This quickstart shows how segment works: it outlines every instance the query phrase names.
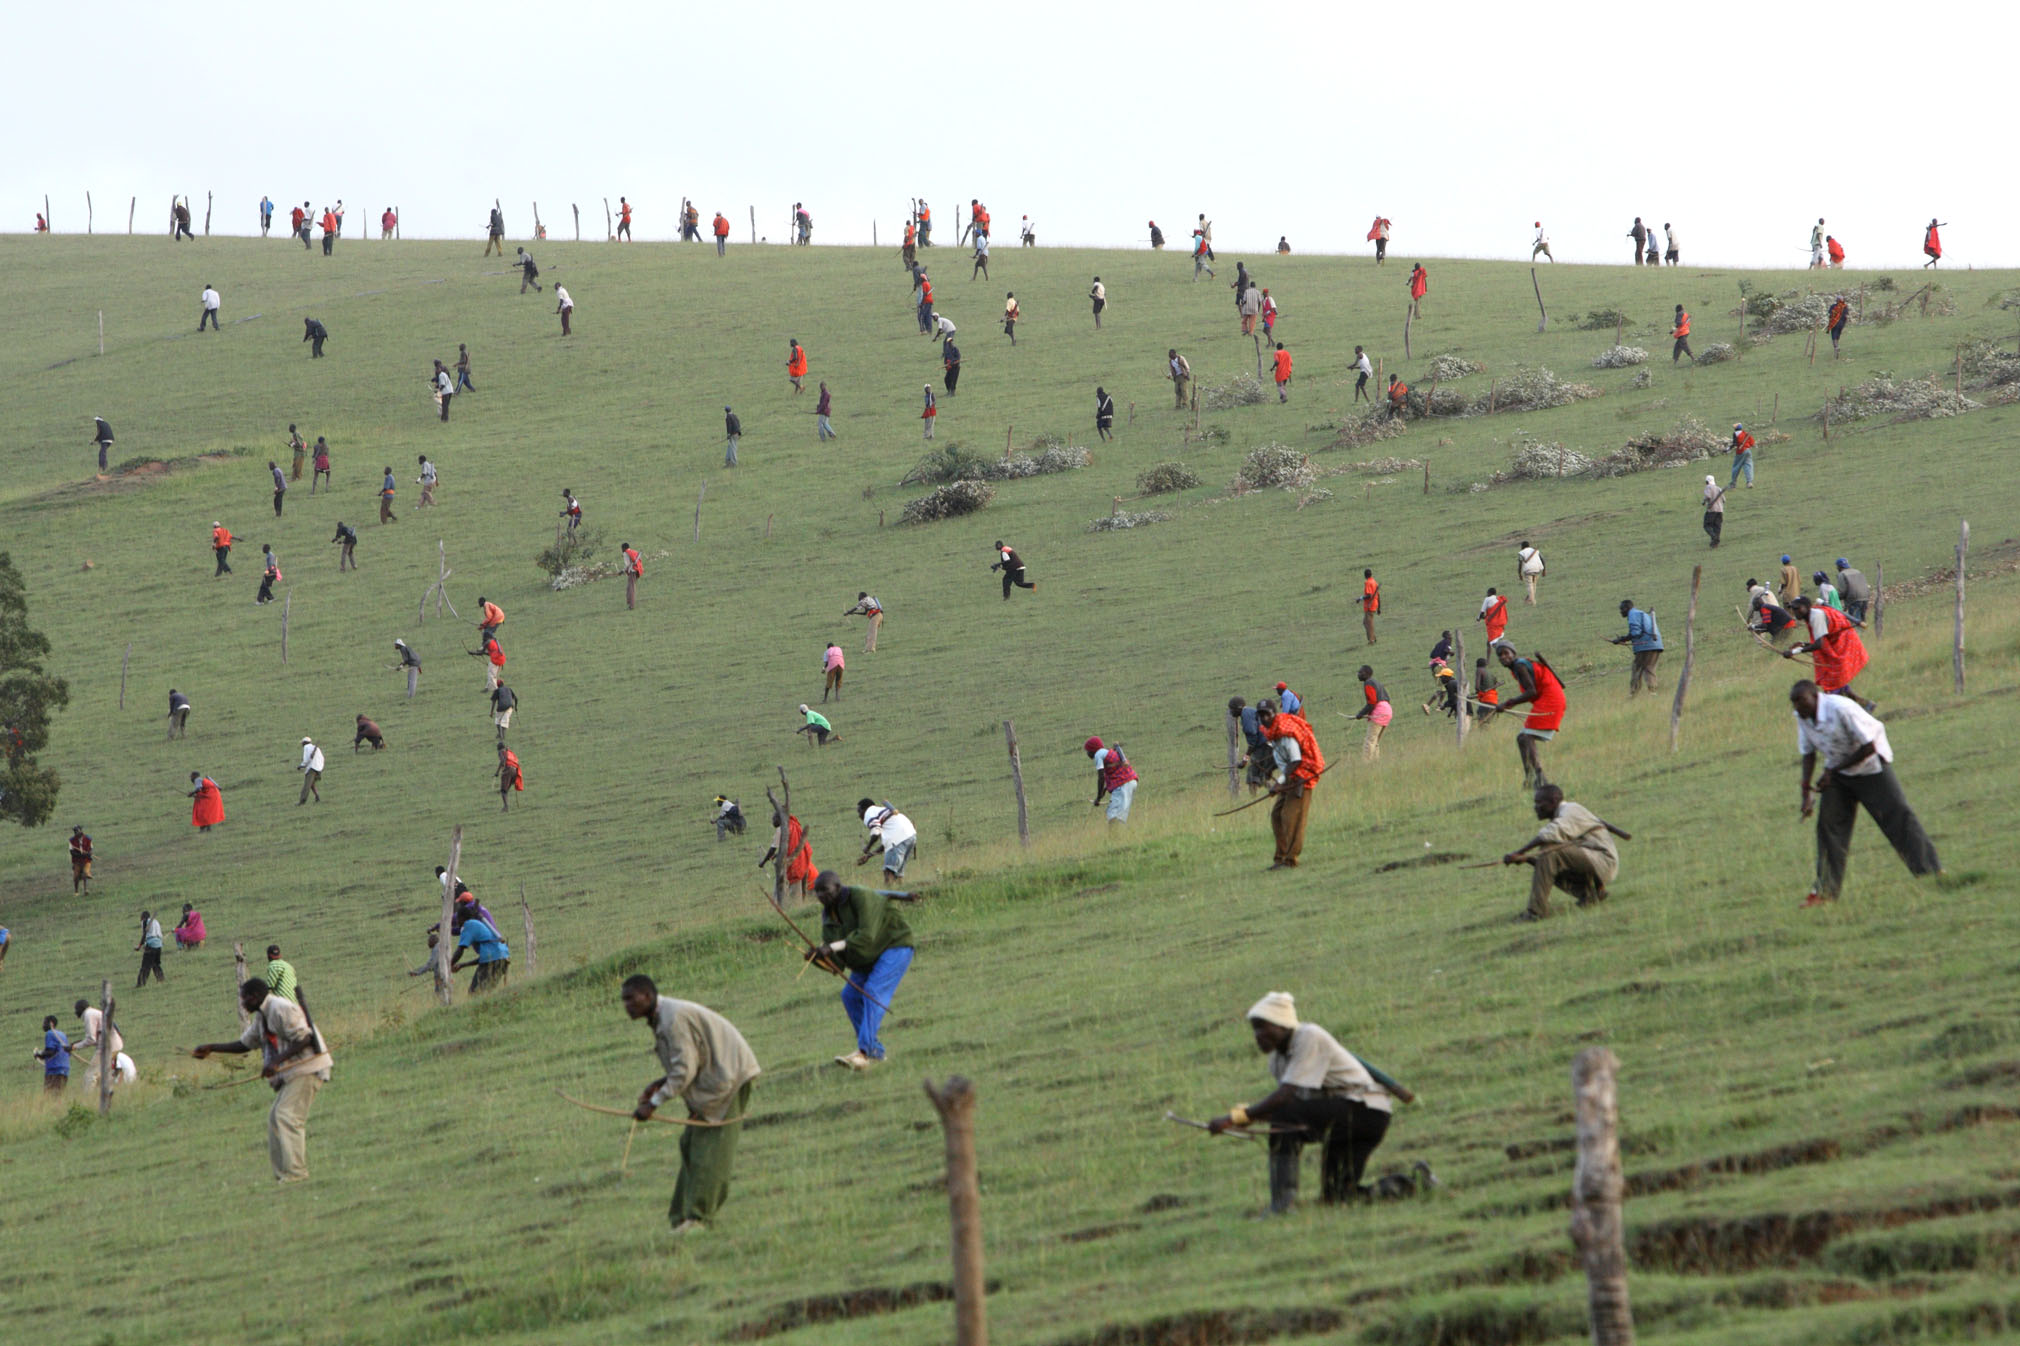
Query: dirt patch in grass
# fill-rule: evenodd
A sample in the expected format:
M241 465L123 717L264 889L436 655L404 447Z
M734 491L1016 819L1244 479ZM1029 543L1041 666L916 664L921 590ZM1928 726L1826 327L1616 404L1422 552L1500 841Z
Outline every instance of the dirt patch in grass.
M788 1302L777 1307L762 1317L737 1327L728 1334L731 1340L752 1341L813 1325L896 1312L926 1304L950 1301L955 1297L951 1283L925 1282L902 1287L875 1287L829 1295L815 1296ZM992 1280L985 1288L993 1294L1001 1284Z
M1220 1310L1201 1310L1129 1324L1109 1324L1089 1334L1060 1339L1054 1346L1230 1346L1234 1343L1273 1342L1294 1337L1336 1331L1345 1324L1345 1314L1338 1310L1323 1308L1265 1310L1244 1308Z
M1376 867L1374 873L1385 873L1444 864L1466 859L1465 854L1453 852L1433 852L1433 853L1408 859L1388 862Z
M1798 1142L1748 1154L1730 1155L1659 1171L1633 1174L1625 1180L1629 1196L1641 1196L1659 1192L1682 1190L1695 1187L1711 1176L1733 1174L1758 1175L1791 1167L1830 1162L1841 1157L1842 1147L1837 1139L1827 1137Z
M1628 1257L1635 1268L1683 1274L1733 1274L1771 1267L1788 1267L1816 1260L1833 1240L1867 1228L1893 1228L1913 1223L2020 1206L2020 1188L2003 1192L1981 1193L1880 1210L1773 1213L1735 1219L1701 1217L1667 1221L1633 1230L1628 1241Z
M1194 1204L1193 1199L1174 1194L1162 1193L1151 1196L1140 1208L1141 1214L1153 1214L1170 1210L1181 1209Z
M1136 1230L1141 1226L1131 1222L1119 1222L1094 1226L1066 1233L1059 1236L1060 1241L1072 1244L1093 1242Z
M1943 1088L1954 1089L1994 1084L2008 1085L2020 1084L2020 1061L2001 1061L1973 1068L1960 1076L1944 1082Z

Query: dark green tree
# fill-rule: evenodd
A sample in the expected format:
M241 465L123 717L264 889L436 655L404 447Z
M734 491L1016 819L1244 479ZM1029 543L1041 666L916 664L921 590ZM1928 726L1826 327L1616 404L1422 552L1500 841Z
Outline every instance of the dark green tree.
M48 744L51 715L69 703L66 681L43 673L41 659L51 651L48 639L28 625L25 585L7 553L0 551L0 820L13 820L28 828L44 823L53 813L61 783L57 771L37 765L36 754Z

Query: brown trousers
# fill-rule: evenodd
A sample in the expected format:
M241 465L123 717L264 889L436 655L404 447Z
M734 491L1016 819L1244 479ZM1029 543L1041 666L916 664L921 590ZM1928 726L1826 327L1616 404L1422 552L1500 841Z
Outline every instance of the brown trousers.
M1296 867L1303 846L1305 830L1311 799L1311 787L1297 786L1278 795L1271 816L1275 840L1274 864Z
M866 641L864 647L864 652L874 652L877 647L877 637L884 617L881 612L869 614L867 621Z
M1581 907L1604 899L1604 882L1599 873L1595 852L1576 845L1536 856L1532 861L1532 884L1527 912L1538 919L1551 916L1550 897L1553 888L1561 889L1575 898Z
M1636 651L1633 656L1633 663L1630 679L1630 696L1645 687L1652 692L1655 687L1655 670L1662 652L1657 651Z

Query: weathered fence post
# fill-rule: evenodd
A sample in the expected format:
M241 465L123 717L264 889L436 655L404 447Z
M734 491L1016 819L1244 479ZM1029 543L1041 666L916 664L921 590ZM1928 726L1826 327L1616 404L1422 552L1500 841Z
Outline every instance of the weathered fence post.
M1453 641L1453 668L1455 672L1455 690L1459 697L1456 734L1458 746L1463 750L1469 727L1469 720L1473 709L1472 700L1474 693L1465 659L1465 649L1463 639L1463 625L1455 623Z
M90 191L87 189L87 235L95 233L95 212Z
M986 1285L983 1272L981 1226L974 1135L975 1094L967 1079L954 1075L937 1091L929 1079L924 1087L943 1123L947 1164L945 1183L950 1203L952 1256L954 1274L956 1346L987 1346Z
M135 211L137 204L137 196L130 196L129 217L128 234L131 235L133 231L133 223Z
M1872 610L1874 637L1878 642L1883 636L1884 582L1884 564L1879 562L1876 566L1875 576L1872 585Z
M1672 753L1679 749L1680 726L1690 674L1694 660L1694 628L1702 571L1702 564L1693 566L1690 604L1687 612L1684 659L1672 707L1670 730L1670 745Z
M285 598L280 627L280 651L284 664L289 663L288 648L289 621L291 606L291 586Z
M1547 313L1540 292L1540 283L1537 278L1536 268L1531 267L1532 285L1535 291L1540 313L1538 333L1544 332L1547 326Z
M705 498L706 484L704 480L698 493L693 522L693 540L698 543L699 539L699 522L703 500Z
M523 880L521 886L521 900L524 936L524 956L526 971L529 976L537 972L537 955L535 933Z
M1231 709L1226 712L1226 733L1228 786L1231 797L1239 797L1238 754L1237 748L1238 736L1238 718L1236 712Z
M448 864L444 877L436 959L436 988L443 1006L452 1004L452 978L449 969L454 950L451 931L454 913L453 899L458 872L463 827L457 824L453 829Z
M132 644L129 640L126 645L122 660L122 665L119 698L119 709L123 710L125 692L127 684L128 668Z
M1969 537L1968 520L1961 523L1959 542L1956 549L1955 612L1953 659L1954 691L1961 695L1965 689L1965 676L1964 669L1966 566Z
M1021 759L1013 722L1006 719L1004 725L1008 755L1017 804L1018 831L1021 844L1028 847L1030 839L1027 804L1021 773Z
M1616 1058L1610 1050L1598 1046L1579 1053L1573 1064L1577 1151L1572 1197L1571 1238L1582 1259L1587 1277L1591 1339L1595 1346L1633 1346L1634 1334L1625 1276L1626 1268L1621 1210L1624 1188L1617 1136Z
M238 998L239 989L248 978L248 973L243 940L234 941L234 975L232 987L232 1000L242 1029L250 1017Z
M115 1005L108 978L102 982L101 999L102 1018L96 1061L98 1073L98 1110L100 1116L108 1116L110 1111L112 1082L117 1068L117 1052L114 1048L115 1018Z

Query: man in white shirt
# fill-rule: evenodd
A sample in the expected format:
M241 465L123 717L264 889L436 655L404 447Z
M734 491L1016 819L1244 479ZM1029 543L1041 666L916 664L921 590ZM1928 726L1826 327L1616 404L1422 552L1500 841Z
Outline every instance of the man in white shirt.
M1097 275L1093 280L1089 293L1095 329L1099 331L1102 325L1101 317L1106 305L1106 296L1105 287Z
M1184 410L1188 404L1188 390L1192 377L1192 372L1188 361L1173 348L1168 348L1168 364L1169 376L1174 386L1176 403L1176 409Z
M326 1043L299 1005L271 990L263 980L250 979L241 984L239 1004L249 1017L241 1035L236 1041L200 1044L191 1054L201 1060L213 1053L241 1054L256 1048L262 1051L262 1076L277 1093L268 1121L270 1159L277 1182L304 1181L309 1175L306 1160L306 1123L314 1097L330 1076L333 1060Z
M1678 236L1670 223L1665 222L1664 227L1666 242L1665 260L1670 266L1680 265L1680 246Z
M971 273L971 281L979 275L985 279L988 275L989 251L989 239L986 232L977 231L975 235L973 262Z
M104 1015L101 1009L80 998L74 1005L74 1015L82 1022L83 1036L72 1044L73 1053L85 1047L94 1048L94 1055L82 1078L83 1087L88 1090L96 1089L99 1069L103 1063L116 1063L117 1058L123 1051L123 1039L115 1023L107 1035Z
M571 320L574 304L568 291L561 283L556 283L554 290L557 301L557 312L561 319L562 336L571 335Z
M1247 1018L1257 1049L1269 1057L1269 1070L1278 1087L1259 1103L1233 1109L1208 1123L1214 1133L1266 1123L1269 1140L1270 1215L1287 1213L1295 1203L1299 1184L1299 1159L1304 1143L1322 1144L1322 1202L1334 1204L1374 1194L1359 1184L1368 1159L1385 1135L1396 1097L1411 1102L1415 1095L1357 1058L1319 1025L1300 1022L1290 993L1272 991L1248 1011Z
M877 649L876 641L884 616L880 601L866 591L860 591L856 605L841 614L847 616L862 615L866 617L867 623L866 639L863 648L865 652L873 652Z
M1368 401L1372 406L1372 397L1366 393L1366 386L1374 371L1373 366L1363 347L1357 345L1355 349L1355 359L1352 367L1357 377L1354 393L1355 401Z
M207 282L201 294L201 309L198 332L204 332L206 321L213 332L219 330L218 323L221 304L221 297L214 287Z
M653 1032L654 1049L665 1072L642 1092L632 1116L649 1121L658 1108L677 1098L685 1104L690 1125L683 1128L679 1143L681 1166L668 1215L676 1235L705 1229L727 1198L737 1138L760 1067L746 1040L727 1018L701 1005L661 995L651 978L635 974L624 981L620 996L628 1018L647 1021Z
M419 458L419 475L416 480L421 488L420 498L418 506L433 506L435 502L433 496L438 480L438 473L436 467L424 453Z
M1524 539L1518 550L1518 575L1525 587L1526 605L1535 605L1537 584L1546 572L1540 552Z
M1939 857L1890 767L1894 755L1883 724L1851 698L1820 692L1815 683L1807 679L1796 681L1790 693L1802 755L1801 818L1817 813L1816 882L1802 905L1808 908L1837 900L1858 808L1862 804L1915 876L1942 873ZM1812 775L1819 754L1825 769L1813 788Z
M905 867L916 848L916 828L907 816L898 812L887 802L880 805L867 798L858 801L859 816L870 834L856 864L862 865L881 849L884 856L883 868L886 879L894 882L901 878Z
M1554 257L1551 253L1549 242L1544 228L1539 220L1535 222L1536 233L1532 245L1532 263L1539 254L1554 263Z
M952 337L957 331L956 325L948 318L935 310L932 314L932 326L930 334L944 341Z
M298 770L305 776L297 806L308 803L312 795L319 804L320 798L317 786L325 765L325 758L321 749L307 736L301 740L302 752Z

